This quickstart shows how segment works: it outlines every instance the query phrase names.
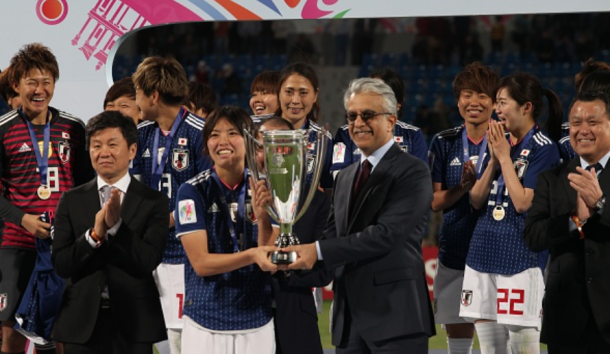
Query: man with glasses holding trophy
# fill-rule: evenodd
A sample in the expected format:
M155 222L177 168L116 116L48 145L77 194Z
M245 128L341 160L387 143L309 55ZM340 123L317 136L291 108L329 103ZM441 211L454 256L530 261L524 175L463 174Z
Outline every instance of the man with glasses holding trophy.
M428 353L428 337L435 334L433 317L425 277L424 265L420 243L422 228L416 227L425 221L432 198L432 183L428 168L424 162L403 152L394 142L392 129L396 121L397 103L393 92L388 85L377 79L362 78L351 81L344 98L350 135L362 153L361 160L341 171L336 178L330 216L322 239L316 243L290 246L283 250L291 255L289 269L310 269L314 267L334 268L334 303L332 327L332 342L337 348L337 353Z

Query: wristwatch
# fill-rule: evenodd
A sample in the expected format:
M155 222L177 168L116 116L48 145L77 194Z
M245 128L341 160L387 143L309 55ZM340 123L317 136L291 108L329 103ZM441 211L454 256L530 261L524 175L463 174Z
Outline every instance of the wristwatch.
M603 196L601 197L596 201L594 209L596 210L594 211L599 211L603 209L605 205L606 200L605 195L601 195Z

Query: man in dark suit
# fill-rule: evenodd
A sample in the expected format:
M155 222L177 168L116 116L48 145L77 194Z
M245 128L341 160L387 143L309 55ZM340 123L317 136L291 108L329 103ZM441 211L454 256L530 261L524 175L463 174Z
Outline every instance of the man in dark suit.
M525 242L532 251L551 250L543 309L544 313L542 322L541 341L548 344L549 353L610 353L610 249L610 207L606 207L606 196L610 194L610 174L607 170L610 156L610 99L607 93L597 92L581 92L575 97L570 112L570 143L578 157L539 175L532 206L527 216L524 234Z
M311 268L319 261L318 266L334 268L334 303L332 327L333 341L338 353L428 353L428 337L435 334L432 312L426 283L420 242L422 228L416 227L425 222L432 196L432 184L428 168L424 162L403 152L395 145L392 130L396 121L397 103L392 89L379 79L361 78L352 81L344 97L350 136L362 152L361 161L341 170L335 182L331 211L323 239L313 244L293 246L299 257L289 268Z
M167 196L157 191L148 188L129 175L128 170L130 161L136 154L137 131L134 122L117 111L106 111L89 120L86 131L87 143L93 166L99 176L87 184L64 193L60 200L56 213L52 260L57 273L68 280L55 330L55 340L65 343L65 353L151 353L153 343L167 338L158 292L151 274L160 262L165 245L169 211Z
M276 354L322 354L323 350L318 325L316 306L312 292L312 287L322 287L329 284L332 276L327 269L319 269L315 271L298 271L278 272L273 275L273 285L275 305L274 319L276 339ZM330 207L330 199L321 189L317 189L312 200L303 216L292 227L301 244L313 243L322 236ZM289 121L277 116L272 116L262 122L259 131L272 130L294 130L294 126ZM299 201L299 210L303 206L305 198L312 186L306 185ZM259 150L257 154L257 164L260 170L264 170L263 159L263 151ZM260 133L259 139L263 137Z

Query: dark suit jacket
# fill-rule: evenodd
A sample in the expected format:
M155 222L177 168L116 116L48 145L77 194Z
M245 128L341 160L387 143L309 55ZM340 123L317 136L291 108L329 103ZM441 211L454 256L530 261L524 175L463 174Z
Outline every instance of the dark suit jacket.
M96 249L92 248L85 239L86 231L94 226L95 216L100 209L96 178L84 185L66 192L61 197L56 212L52 259L55 270L60 276L69 279L55 329L55 341L83 344L91 337L98 315L102 290L107 283L110 296L110 307L117 328L126 341L134 343L162 341L167 338L164 320L158 292L151 274L161 261L169 227L169 213L167 196L144 185L133 177L121 205L122 224L116 235Z
M276 309L275 317L276 339L278 351L285 354L310 354L323 353L320 336L317 323L318 319L311 288L326 286L331 282L331 274L326 268L309 271L291 271L287 278L284 272L276 273L273 280ZM321 238L330 207L330 201L324 192L317 189L311 203L302 218L292 227L301 244L307 244L312 243ZM306 187L304 195L308 192L310 187ZM303 196L300 205L305 200Z
M569 184L567 174L575 171L580 162L578 157L541 174L538 179L532 206L528 213L525 226L524 237L527 247L536 252L550 248L550 261L543 304L544 313L541 336L541 342L552 344L568 344L578 340L582 335L589 317L593 316L601 333L605 335L605 340L610 343L610 207L606 205L601 216L596 214L589 219L583 229L586 239L580 240L578 230L569 231L569 217L576 209L576 192ZM605 170L599 175L599 183L606 196L610 196L610 173Z
M420 243L422 228L416 227L425 222L432 198L432 185L429 169L423 161L402 151L394 144L374 169L351 209L353 186L359 170L358 162L339 172L335 184L330 217L320 246L324 265L336 268L334 274L333 345L339 345L345 333L346 299L349 304L349 310L354 326L366 341L378 341L411 334L435 335L433 316L425 276L424 265Z

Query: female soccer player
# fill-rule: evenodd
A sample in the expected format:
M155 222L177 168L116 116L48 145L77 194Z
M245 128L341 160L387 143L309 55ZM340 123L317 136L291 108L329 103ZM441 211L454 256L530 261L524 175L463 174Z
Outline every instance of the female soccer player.
M270 354L275 353L275 345L271 303L271 276L265 271L274 271L278 268L267 259L267 254L275 249L273 245L276 235L272 229L270 219L262 206L271 199L267 190L257 189L248 181L249 170L245 166L245 145L242 127L252 128L251 118L242 108L225 106L217 109L208 117L203 133L206 144L204 152L210 156L214 163L213 168L201 173L181 186L179 190L175 212L177 235L183 244L190 264L185 267L184 329L182 335L182 352L187 353L263 353Z
M489 161L484 161L479 177L470 194L472 206L482 212L474 230L467 258L461 297L460 316L474 320L483 353L505 353L511 349L513 353L539 353L542 300L544 292L543 269L547 259L548 252L535 253L528 250L523 240L523 231L526 214L531 205L538 174L558 164L559 156L557 145L537 126L536 121L543 111L543 96L550 102L548 122L552 127L558 127L562 121L562 112L559 100L553 92L544 89L536 78L527 74L513 74L502 79L496 93L496 111L500 122L490 121L488 136Z
M251 84L251 96L249 104L254 116L262 116L273 115L278 110L279 104L277 93L278 88L277 87L280 79L280 75L278 71L264 71L255 76Z
M320 117L320 107L317 101L319 90L318 78L314 68L310 65L301 62L297 62L287 66L281 71L278 89L279 108L275 114L291 122L296 129L305 129L310 131L310 143L308 147L310 154L308 154L308 178L307 182L310 183L313 171L315 158L315 141L316 133L322 129L317 123ZM331 189L333 180L330 171L332 159L332 135L328 133L328 142L326 154L323 160L323 169L320 184L323 189Z
M478 62L467 65L454 79L453 90L459 111L465 123L461 126L438 133L432 140L429 155L434 194L431 207L434 212L443 211L443 219L439 242L439 252L434 285L434 298L435 322L444 325L447 332L448 349L451 354L471 352L474 332L474 326L459 316L460 296L464 275L464 269L470 241L479 213L473 212L469 202L469 193L477 179L476 170L489 155L486 151L487 146L486 133L494 109L492 96L500 80L496 73Z

